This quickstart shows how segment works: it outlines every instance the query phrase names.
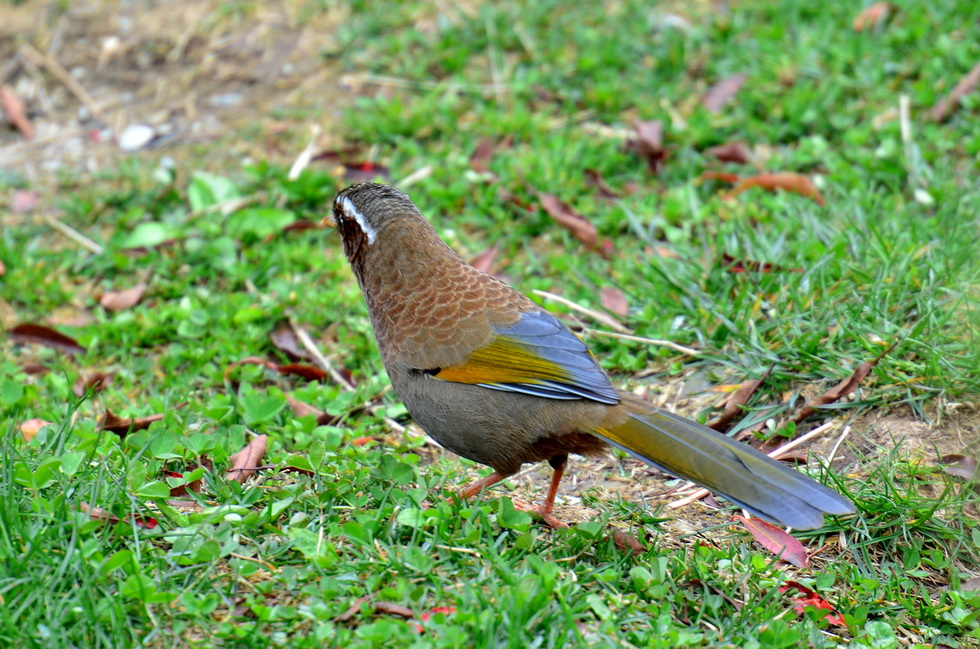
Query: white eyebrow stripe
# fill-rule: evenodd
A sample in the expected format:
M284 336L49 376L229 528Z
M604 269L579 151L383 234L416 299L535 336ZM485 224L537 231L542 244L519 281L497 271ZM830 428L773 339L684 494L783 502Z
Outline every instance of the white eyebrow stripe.
M344 212L353 217L367 237L369 245L374 243L377 237L377 232L367 224L367 220L361 212L359 212L348 197L343 197L340 201L340 206Z

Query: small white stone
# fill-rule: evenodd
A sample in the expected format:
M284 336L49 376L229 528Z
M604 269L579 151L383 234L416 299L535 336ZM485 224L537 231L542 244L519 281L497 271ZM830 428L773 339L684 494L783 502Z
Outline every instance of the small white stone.
M122 151L131 152L139 150L143 148L155 137L156 133L153 128L145 124L131 124L124 130L119 139L119 146Z

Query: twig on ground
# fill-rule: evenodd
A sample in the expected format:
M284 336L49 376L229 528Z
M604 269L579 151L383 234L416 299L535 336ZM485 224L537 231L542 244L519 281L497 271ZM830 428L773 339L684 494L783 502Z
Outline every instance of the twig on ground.
M28 60L38 66L46 69L62 83L89 111L93 117L104 124L108 123L106 116L88 92L57 60L41 53L29 43L21 45L20 54Z
M76 230L53 217L43 214L42 218L49 226L93 253L99 255L104 252L104 248Z
M591 329L587 329L587 333L600 336L613 338L657 346L667 347L683 354L694 357L698 357L702 354L697 350L666 340L655 339L632 335Z
M594 320L604 325L609 327L622 334L629 334L630 330L623 325L616 319L604 313L596 311L578 304L566 298L549 292L538 290L533 290L534 294L544 298L564 305L573 310L588 316Z

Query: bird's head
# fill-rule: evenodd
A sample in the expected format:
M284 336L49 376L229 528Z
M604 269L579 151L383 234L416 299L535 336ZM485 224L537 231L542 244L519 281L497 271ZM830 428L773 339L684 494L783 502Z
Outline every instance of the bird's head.
M353 265L375 246L391 245L390 241L395 233L388 230L395 223L407 221L426 223L424 218L408 196L392 186L374 183L359 183L351 186L340 192L334 200L332 214L322 221L323 225L336 227L342 239L345 253Z

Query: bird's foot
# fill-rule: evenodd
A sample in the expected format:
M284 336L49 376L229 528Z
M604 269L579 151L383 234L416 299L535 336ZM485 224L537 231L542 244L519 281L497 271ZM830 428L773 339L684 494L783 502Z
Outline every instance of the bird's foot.
M536 507L528 503L521 501L512 499L513 504L516 509L527 512L541 519L545 524L554 529L568 529L569 526L555 517L552 513L552 509L544 505Z

